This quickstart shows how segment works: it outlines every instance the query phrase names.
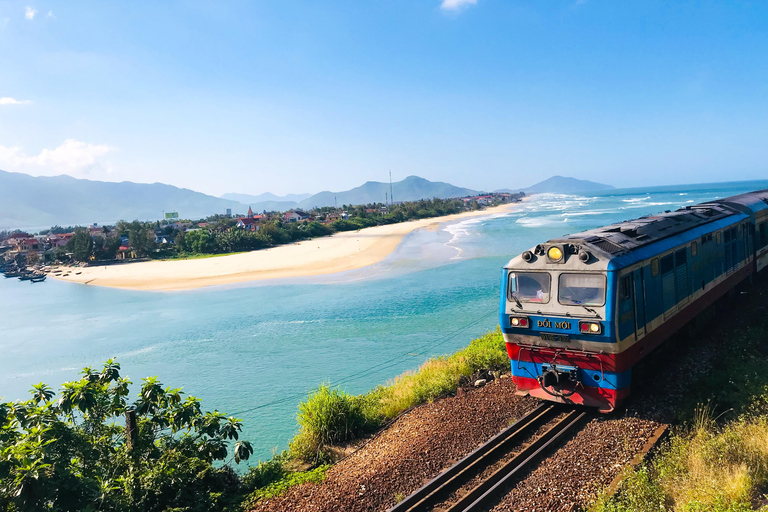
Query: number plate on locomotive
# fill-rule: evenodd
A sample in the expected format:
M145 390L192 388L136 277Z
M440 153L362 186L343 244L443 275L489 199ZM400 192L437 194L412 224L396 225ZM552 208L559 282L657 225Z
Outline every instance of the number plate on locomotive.
M568 335L548 333L540 333L541 339L545 341L560 342L569 342L570 338Z

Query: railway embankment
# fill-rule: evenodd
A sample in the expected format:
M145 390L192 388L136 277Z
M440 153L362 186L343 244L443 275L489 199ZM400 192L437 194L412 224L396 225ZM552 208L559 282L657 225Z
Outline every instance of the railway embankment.
M751 510L760 505L768 480L768 402L768 284L765 277L751 287L737 290L667 343L663 351L651 358L642 371L644 376L626 407L612 414L595 417L511 485L506 493L489 506L495 511L560 510L624 511L637 510ZM346 446L347 457L326 470L324 481L291 486L282 495L252 503L251 509L260 511L315 510L386 510L535 407L537 400L515 395L512 380L504 375L483 387L465 386L454 396L442 396L407 411L378 432ZM638 466L633 465L656 433L669 424L670 437L653 451L653 456ZM430 380L440 373L430 369L394 394L409 392L414 401L414 389L430 388ZM441 372L451 366L444 357Z

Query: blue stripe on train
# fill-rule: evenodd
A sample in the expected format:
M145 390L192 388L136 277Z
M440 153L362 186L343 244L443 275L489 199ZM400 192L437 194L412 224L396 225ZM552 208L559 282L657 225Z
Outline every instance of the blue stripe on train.
M578 368L578 379L584 386L613 389L621 389L630 385L631 381L631 369L620 373L587 370ZM511 360L511 367L513 376L535 378L542 374L541 364L523 361Z

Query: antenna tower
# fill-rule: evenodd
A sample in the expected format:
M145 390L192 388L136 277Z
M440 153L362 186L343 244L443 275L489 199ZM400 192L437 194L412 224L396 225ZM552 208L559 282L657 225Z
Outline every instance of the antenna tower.
M392 183L391 170L389 170L390 186L390 193L389 197L390 201L390 204L394 204L393 203Z

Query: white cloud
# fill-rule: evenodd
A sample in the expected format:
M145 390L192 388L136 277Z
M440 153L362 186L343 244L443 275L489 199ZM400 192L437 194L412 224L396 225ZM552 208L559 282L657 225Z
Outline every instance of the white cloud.
M463 7L477 4L477 0L442 0L441 9L448 10L457 10Z
M51 18L56 19L56 18L52 10L49 10L47 16L47 17Z
M10 97L0 97L0 105L15 105L28 104L32 102L29 100L18 100L14 98Z
M38 155L28 155L18 146L9 147L0 145L0 169L9 170L17 170L36 175L54 175L63 173L78 177L91 177L95 174L111 173L111 165L107 162L103 161L102 157L116 148L106 145L91 144L71 139L69 139L54 149L43 149Z
M38 11L37 10L32 8L32 7L27 6L25 12L25 18L28 20L33 20L35 16Z

